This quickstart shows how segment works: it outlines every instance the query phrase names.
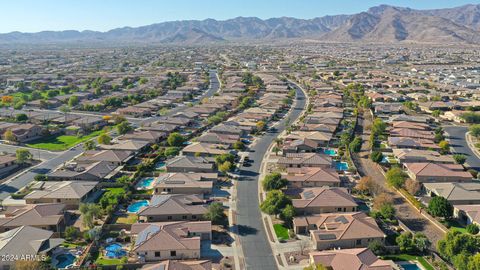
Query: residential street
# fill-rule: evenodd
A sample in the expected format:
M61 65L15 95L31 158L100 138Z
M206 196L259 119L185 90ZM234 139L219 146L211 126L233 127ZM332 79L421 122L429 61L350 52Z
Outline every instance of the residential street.
M290 119L290 123L294 121L300 116L306 105L306 99L304 93L296 87L297 101L294 108L289 115L284 118L276 127L276 132L267 133L256 141L256 144L251 148L252 152L248 155L253 162L250 167L240 167L242 177L237 186L237 214L236 218L238 231L244 257L245 265L245 269L266 270L277 269L277 265L275 261L263 223L259 207L258 192L258 176L263 157L273 140L287 127L286 123L286 119Z
M466 133L468 132L468 128L463 126L444 126L444 131L448 134L446 134L453 152L458 153L464 154L467 158L464 166L472 168L476 170L480 170L480 160L472 151L468 145L466 139Z

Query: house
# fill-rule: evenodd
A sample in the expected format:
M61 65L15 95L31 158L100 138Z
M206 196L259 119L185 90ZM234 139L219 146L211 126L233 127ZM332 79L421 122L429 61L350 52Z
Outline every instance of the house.
M425 139L418 139L406 137L397 137L389 136L388 139L388 145L392 148L407 148L411 149L432 150L439 150L440 148L433 140Z
M101 117L93 116L85 116L71 122L72 125L80 127L83 131L99 130L108 124L108 122Z
M199 142L195 142L183 148L182 153L183 155L190 156L198 156L209 157L219 155L226 154L230 152L227 148L229 148L227 146L220 144L212 144Z
M475 224L480 227L480 204L469 204L467 205L454 205L454 217L458 219L464 224Z
M119 137L118 139L121 140L130 140L145 141L152 144L154 143L158 143L163 140L167 138L167 134L163 132L154 131L150 130L144 131L138 131L136 130L134 131L126 134Z
M153 195L148 206L140 209L138 213L139 220L147 222L174 221L187 220L202 220L204 215L207 211L207 207L203 198L203 195L168 194L166 195Z
M80 156L75 159L76 162L81 163L92 163L101 161L108 162L114 166L120 166L126 164L133 157L133 153L131 151L119 150L87 150Z
M314 245L317 250L324 250L338 248L344 249L366 247L372 242L377 240L383 244L386 236L376 223L375 219L362 212L356 212L352 213L338 213L320 214L309 216L295 217L293 221L294 233L301 234L309 233Z
M294 188L319 187L327 186L336 187L340 186L340 179L338 174L336 170L332 168L308 167L304 167L300 168L287 168L287 172L282 177L288 180L288 186Z
M54 232L29 226L22 226L0 234L0 257L7 258L14 258L12 259L5 259L0 262L1 269L13 269L15 262L24 258L24 260L39 260L44 261L52 254L54 250L62 244L64 240L60 238L53 238Z
M147 148L150 144L149 142L140 140L119 140L117 143L108 145L101 144L97 146L102 149L118 150L131 151L137 153L142 151Z
M151 110L147 108L143 108L134 106L129 106L127 107L118 109L116 112L118 114L125 116L130 116L139 118L143 117L147 117L151 116Z
M240 137L237 135L227 134L217 133L207 132L198 137L196 141L204 143L215 144L219 144L226 145L230 147L231 146L238 141L240 141Z
M135 240L132 251L144 261L149 262L154 261L178 259L200 259L201 255L201 240L211 240L211 221L177 221L175 222L143 223L133 224L131 230L132 235Z
M178 156L166 161L165 167L167 172L188 172L205 173L209 173L214 172L214 161L203 157L183 156Z
M92 181L100 181L105 179L109 179L115 175L118 171L118 166L107 161L95 161L90 163L80 163L74 162L66 164L65 166L49 174L48 175L49 180L69 180Z
M430 162L426 162L422 163L405 163L404 165L410 178L417 181L422 183L435 182L468 182L472 181L472 176L469 172L465 171L462 165L458 164L442 164Z
M24 197L27 204L54 203L62 203L66 205L66 209L78 209L79 205L87 200L95 192L98 182L92 181L63 181L59 182L55 181L42 182L35 182L30 188L32 191Z
M332 164L331 157L324 154L318 153L287 153L285 157L280 158L277 163L280 167L287 168L298 167L296 168L305 167L312 167L331 168Z
M220 124L215 126L210 129L210 132L215 133L231 135L235 135L241 137L243 137L247 135L247 132L243 129L242 129L235 125L231 124L222 123Z
M167 260L156 264L149 264L145 265L140 269L143 270L212 270L212 265L211 261L207 260L191 260L179 261Z
M311 265L316 265L320 264L329 269L334 270L396 270L398 268L394 262L390 260L380 260L369 248L354 248L352 249L340 249L334 250L314 251L309 253L309 260Z
M15 155L11 154L7 154L3 155L0 155L0 175L2 175L6 174L10 172L18 167L18 163L15 161L17 160Z
M18 206L7 206L5 211L0 212L0 233L12 230L12 229L26 225L34 227L59 233L64 231L65 227L65 209L66 205L62 203L47 203L45 204L30 204Z
M443 197L449 201L453 205L480 204L480 183L476 182L460 183L455 182L453 183L424 183L423 187L427 195L431 197L439 196Z
M430 150L408 149L400 149L394 148L396 149L392 149L394 156L402 163L410 163L429 162L447 164L454 164L455 162L451 156L447 155L442 155L435 151Z
M298 139L285 141L282 147L282 150L283 154L290 153L297 153L314 152L317 150L318 144L316 141L310 139L304 138L300 139Z
M298 214L303 215L339 212L352 212L357 211L358 204L355 201L353 197L349 194L347 189L336 187L317 187L315 188L307 188L302 190L299 199L292 199L293 206Z
M155 180L154 185L154 194L208 194L212 193L213 184L218 178L218 173L169 173L160 173L158 177Z
M10 130L12 132L16 142L24 143L30 141L37 139L43 136L43 134L44 128L41 126L33 124L17 124L15 125L10 127L6 130ZM2 136L3 134L6 132L2 132ZM3 139L7 139L5 138L3 137Z

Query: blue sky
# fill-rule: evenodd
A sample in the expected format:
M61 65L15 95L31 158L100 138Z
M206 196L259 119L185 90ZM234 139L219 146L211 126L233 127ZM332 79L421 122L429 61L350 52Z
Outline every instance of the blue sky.
M104 31L123 26L141 26L163 21L212 18L221 20L241 16L256 16L264 19L274 17L287 16L299 18L312 18L326 15L349 14L360 12L380 4L387 4L422 9L453 7L471 3L479 4L479 1L447 0L399 0L395 1L351 0L336 0L332 1L318 0L1 0L0 5L0 33L15 31L34 32L45 30L93 30Z

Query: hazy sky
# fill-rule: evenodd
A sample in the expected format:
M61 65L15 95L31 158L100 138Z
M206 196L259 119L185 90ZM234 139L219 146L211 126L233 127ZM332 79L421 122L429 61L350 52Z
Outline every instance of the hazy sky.
M419 9L441 8L458 6L470 3L478 4L480 1L446 0L399 0L395 1L351 0L336 0L332 1L322 0L0 0L0 33L15 31L34 32L45 30L96 30L103 31L125 26L140 26L159 22L175 20L215 18L222 20L242 16L256 16L264 19L274 17L287 16L299 18L312 18L326 15L349 14L365 11L368 7L384 4L409 7Z

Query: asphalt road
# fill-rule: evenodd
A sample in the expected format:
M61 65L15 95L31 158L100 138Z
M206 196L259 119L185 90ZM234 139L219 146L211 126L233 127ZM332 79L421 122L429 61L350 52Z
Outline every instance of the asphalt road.
M27 185L34 180L34 176L37 174L45 174L49 172L65 162L70 160L83 152L83 143L73 148L62 153L56 157L48 160L42 163L35 167L28 169L25 173L21 174L16 177L7 180L0 185L0 200L4 200L6 198L12 193L17 191ZM35 150L31 150L32 154L36 155Z
M26 149L30 151L35 159L42 160L49 160L59 156L60 153L56 152L53 152L45 150L28 148L23 146L14 145L6 144L2 142L0 142L0 152L4 152L12 154L15 154L17 149Z
M472 168L478 171L480 170L480 160L472 151L468 145L466 139L466 133L468 132L468 128L463 126L444 126L443 128L447 135L447 137L450 143L451 149L452 147L453 152L463 154L467 157L467 159L464 165L468 167Z
M285 123L287 118L291 119L290 123L296 120L301 114L305 107L306 101L305 95L301 90L297 88L297 102L289 117L285 117L276 127L278 131L264 134L251 149L255 151L249 153L249 158L254 162L248 167L240 166L241 181L240 179L237 185L237 227L240 241L245 259L245 269L266 270L270 270L277 269L277 265L264 227L259 207L258 192L258 178L261 162L268 148L272 142L286 127Z

